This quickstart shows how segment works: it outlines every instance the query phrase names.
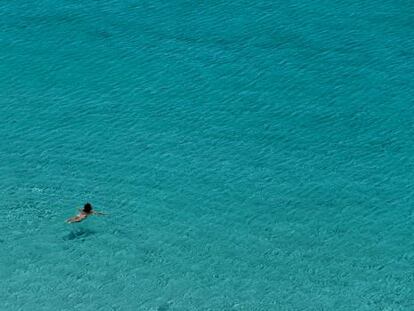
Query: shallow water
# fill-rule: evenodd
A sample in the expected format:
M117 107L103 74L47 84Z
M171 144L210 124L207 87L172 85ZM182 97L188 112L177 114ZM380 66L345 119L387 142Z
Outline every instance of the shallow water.
M11 0L0 4L0 211L0 250L0 310L414 310L414 287L413 196L414 39L413 4L408 1L301 1L249 1L197 3L192 2L80 1L37 1L37 5ZM64 224L86 200L109 216L93 217L78 225Z

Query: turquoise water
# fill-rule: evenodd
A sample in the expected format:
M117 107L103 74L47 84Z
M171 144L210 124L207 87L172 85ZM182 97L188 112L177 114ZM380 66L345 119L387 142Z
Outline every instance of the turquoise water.
M414 195L414 35L414 6L412 1L209 1L46 1L28 2L13 0L0 3L0 226L0 310L163 310L414 310ZM71 225L63 223L87 200L110 215Z

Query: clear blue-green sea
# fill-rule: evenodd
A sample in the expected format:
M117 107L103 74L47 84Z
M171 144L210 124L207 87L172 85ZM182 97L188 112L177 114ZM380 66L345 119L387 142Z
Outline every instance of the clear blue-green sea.
M402 0L298 1L243 0L229 1L45 0L33 1L11 0L0 2L0 311L273 311L350 311L414 311L414 2ZM106 216L92 216L77 225L64 222L88 201Z

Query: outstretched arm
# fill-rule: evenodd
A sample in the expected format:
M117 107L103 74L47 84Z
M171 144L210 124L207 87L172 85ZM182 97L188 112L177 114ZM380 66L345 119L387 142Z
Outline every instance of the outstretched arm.
M93 214L98 215L108 215L106 213L97 211L92 211Z

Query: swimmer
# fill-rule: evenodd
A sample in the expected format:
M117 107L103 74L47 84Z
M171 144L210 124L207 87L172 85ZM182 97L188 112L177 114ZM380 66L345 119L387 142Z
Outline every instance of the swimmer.
M100 212L92 210L92 206L90 203L86 203L83 208L84 209L79 209L80 213L76 216L70 218L65 221L68 223L70 223L79 222L87 218L88 216L93 215L105 215L105 213Z

